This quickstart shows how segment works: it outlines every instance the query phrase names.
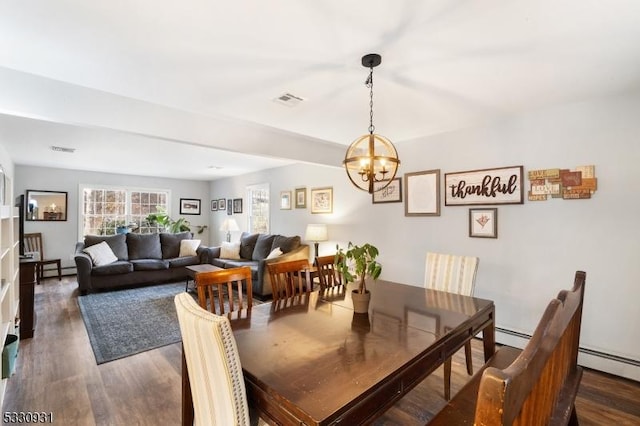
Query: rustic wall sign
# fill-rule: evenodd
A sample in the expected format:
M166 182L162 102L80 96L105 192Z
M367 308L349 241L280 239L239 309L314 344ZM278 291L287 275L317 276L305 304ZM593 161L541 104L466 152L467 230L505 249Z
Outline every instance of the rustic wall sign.
M523 165L499 168L450 173L445 173L445 206L463 205L518 204L522 204L524 196L522 183L523 179Z
M575 170L563 169L553 169L533 170L528 172L528 176L530 183L530 188L528 192L528 201L544 201L549 198L576 199L589 199L597 188L597 179L595 176L595 166L593 165L575 167Z

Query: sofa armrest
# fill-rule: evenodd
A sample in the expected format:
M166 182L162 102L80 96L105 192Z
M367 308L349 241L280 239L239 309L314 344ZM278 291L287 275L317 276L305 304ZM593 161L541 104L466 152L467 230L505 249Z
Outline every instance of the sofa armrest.
M213 259L220 257L220 247L210 247L202 246L197 250L201 250L200 255L199 253L201 263L206 263L211 264Z
M77 277L78 285L80 290L83 294L91 289L91 272L93 267L93 263L89 255L88 255L82 251L84 247L84 243L78 242L76 245L74 256L74 260L76 265L77 273Z

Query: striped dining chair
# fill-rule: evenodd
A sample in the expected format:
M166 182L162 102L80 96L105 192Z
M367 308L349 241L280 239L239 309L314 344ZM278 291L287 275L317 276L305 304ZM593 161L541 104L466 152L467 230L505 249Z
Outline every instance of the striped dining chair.
M478 257L454 255L428 252L426 258L425 273L424 284L426 288L454 293L467 296L473 296L475 286L475 282L479 261ZM450 357L445 360L444 367L444 395L446 400L450 400L451 362ZM466 367L469 375L473 375L473 370L471 350L471 342L467 341L465 345Z
M183 366L187 367L183 374L188 374L190 391L186 396L183 389L183 424L191 424L191 412L195 418L195 425L248 425L256 423L256 419L250 423L249 409L241 364L228 316L218 316L200 307L191 295L185 292L175 296L174 300L182 337L183 351ZM264 424L260 419L257 424Z

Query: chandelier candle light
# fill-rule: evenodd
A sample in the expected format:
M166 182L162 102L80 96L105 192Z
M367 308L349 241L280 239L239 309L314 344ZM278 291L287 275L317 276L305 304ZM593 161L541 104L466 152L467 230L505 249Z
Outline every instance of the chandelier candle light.
M343 163L349 178L354 185L360 189L371 193L381 190L388 186L395 177L400 163L397 152L393 144L385 137L374 133L375 129L373 122L373 68L381 64L381 56L377 54L369 54L362 57L362 65L371 69L365 84L370 90L370 117L369 134L359 137L349 146ZM381 185L374 185L380 181Z

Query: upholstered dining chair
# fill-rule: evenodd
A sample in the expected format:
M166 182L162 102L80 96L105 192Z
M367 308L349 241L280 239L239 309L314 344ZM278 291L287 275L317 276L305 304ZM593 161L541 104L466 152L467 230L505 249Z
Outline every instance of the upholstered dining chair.
M288 302L296 303L296 299L302 298L304 294L310 291L312 285L309 262L305 259L269 264L267 266L269 272L273 296L273 303L286 306Z
M315 258L315 264L316 266L321 289L322 290L336 286L342 286L343 284L342 276L335 267L335 255L328 255L326 256L319 256Z
M37 270L37 284L39 284L44 277L45 265L56 265L58 280L61 281L61 259L47 259L44 252L44 248L42 236L42 233L28 233L24 235L24 243L25 253L33 253L37 252L39 257L36 268Z
M241 311L244 309L251 309L253 303L252 292L252 285L251 270L249 266L226 269L208 272L200 272L195 275L195 280L199 304L204 309L209 309L211 313L222 315L228 312ZM246 290L243 293L243 283Z
M424 284L426 288L469 296L473 295L479 259L478 257L454 255L428 252L426 257L425 274ZM445 360L444 367L444 395L446 400L450 400L451 362L450 357ZM473 375L473 370L471 350L471 341L465 342L465 354L467 371L469 375Z
M184 389L185 383L183 378L183 424L190 424L194 416L196 425L236 425L265 424L256 418L251 421L240 360L229 320L226 316L218 316L201 308L191 295L186 292L176 295L174 299L182 338L183 354L183 375L189 375L187 385L191 391L185 396ZM185 397L192 399L192 403L185 401ZM185 409L191 412L185 415Z

